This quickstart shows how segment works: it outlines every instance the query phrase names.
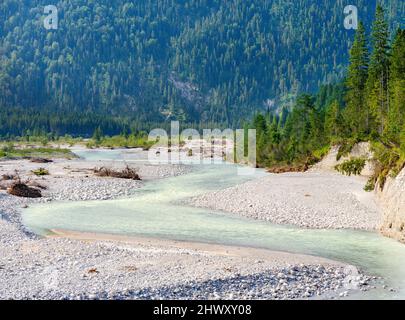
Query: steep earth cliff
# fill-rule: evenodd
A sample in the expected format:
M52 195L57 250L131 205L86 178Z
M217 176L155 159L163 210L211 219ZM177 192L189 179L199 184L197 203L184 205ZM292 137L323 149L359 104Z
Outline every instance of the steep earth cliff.
M396 178L388 178L382 192L377 191L377 195L382 208L383 208L383 222L380 230L383 235L393 238L405 243L405 167Z

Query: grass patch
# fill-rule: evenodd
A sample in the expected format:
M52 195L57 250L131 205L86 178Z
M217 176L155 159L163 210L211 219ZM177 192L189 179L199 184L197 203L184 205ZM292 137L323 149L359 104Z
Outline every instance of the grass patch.
M49 171L44 168L40 168L38 169L30 171L37 176L42 176L49 175Z
M313 153L313 157L318 161L322 160L329 152L330 150L330 146L328 145L326 146L321 148L314 151Z
M366 162L366 159L362 158L353 158L351 159L346 161L341 164L335 166L335 170L336 170L341 173L348 176L355 175L360 175L365 166Z
M131 135L127 136L121 135L117 135L115 136L105 136L101 138L97 141L96 139L92 139L87 142L86 145L87 148L103 147L106 148L141 148L145 150L149 150L157 141L149 141L148 136L144 135Z
M76 157L69 149L46 147L18 147L13 145L7 144L0 149L0 158L25 158L29 159L38 158L42 158L46 159L51 158L66 158L70 159Z

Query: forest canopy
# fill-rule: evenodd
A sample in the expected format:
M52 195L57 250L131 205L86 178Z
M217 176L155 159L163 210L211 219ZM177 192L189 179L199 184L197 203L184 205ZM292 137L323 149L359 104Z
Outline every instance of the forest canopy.
M354 31L343 28L343 2L333 0L235 0L231 1L213 0L135 0L67 0L53 1L58 10L59 20L58 30L47 30L43 27L44 7L50 1L36 0L2 0L0 4L0 135L10 134L21 135L24 130L51 131L60 134L92 134L98 121L106 133L119 133L124 126L138 127L142 124L175 120L191 123L238 125L257 111L280 111L283 106L290 106L300 92L315 93L323 83L336 82L343 78L349 59L348 52L354 38ZM386 8L389 30L396 30L404 13L405 2L397 0L386 1L382 2ZM359 7L359 15L369 33L375 10L375 1L358 0L351 3Z
M405 29L398 28L391 37L385 13L382 7L378 5L370 33L366 32L364 25L360 23L350 50L350 62L345 80L338 84L323 86L316 96L305 94L300 96L292 110L285 109L281 115L258 113L250 125L257 130L257 153L259 166L268 167L277 166L281 164L288 165L289 170L294 167L298 170L304 170L324 156L332 145L340 146L338 156L346 155L357 142L370 141L376 162L375 175L370 182L371 187L378 181L382 186L388 174L396 175L405 165Z

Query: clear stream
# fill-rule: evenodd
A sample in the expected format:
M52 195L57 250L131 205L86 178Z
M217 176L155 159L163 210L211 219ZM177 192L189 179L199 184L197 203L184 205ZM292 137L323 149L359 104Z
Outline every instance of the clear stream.
M256 221L209 210L189 207L181 203L183 199L210 191L222 189L267 174L257 169L256 176L238 176L236 165L223 165L198 166L192 173L182 176L147 182L145 187L139 190L134 198L105 201L71 202L50 203L32 206L23 212L23 220L26 226L38 234L46 234L51 229L61 229L88 232L93 232L131 236L139 236L245 246L320 256L356 265L369 274L382 276L389 287L395 288L395 293L381 288L351 295L350 298L370 299L390 298L401 299L405 298L405 245L381 236L377 233L346 230L311 230L288 226L281 226L260 221ZM124 160L121 151L95 152L83 151L77 153L87 159Z

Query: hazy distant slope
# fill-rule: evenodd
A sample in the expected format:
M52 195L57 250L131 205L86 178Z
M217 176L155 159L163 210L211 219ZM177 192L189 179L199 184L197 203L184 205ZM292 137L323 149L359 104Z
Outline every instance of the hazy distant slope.
M135 0L100 0L96 1L74 0L55 1L59 11L59 30L47 32L42 25L43 7L50 1L34 0L3 0L0 4L0 107L25 107L72 111L95 111L104 113L136 115L142 121L173 119L193 121L224 121L232 123L256 110L272 106L272 100L279 101L298 91L315 91L321 83L341 78L348 61L348 49L354 33L343 28L343 8L347 3L340 0L237 0L230 1L208 0ZM368 25L375 11L375 1L357 0L350 3L359 6L360 18ZM386 1L393 25L404 17L404 1Z

